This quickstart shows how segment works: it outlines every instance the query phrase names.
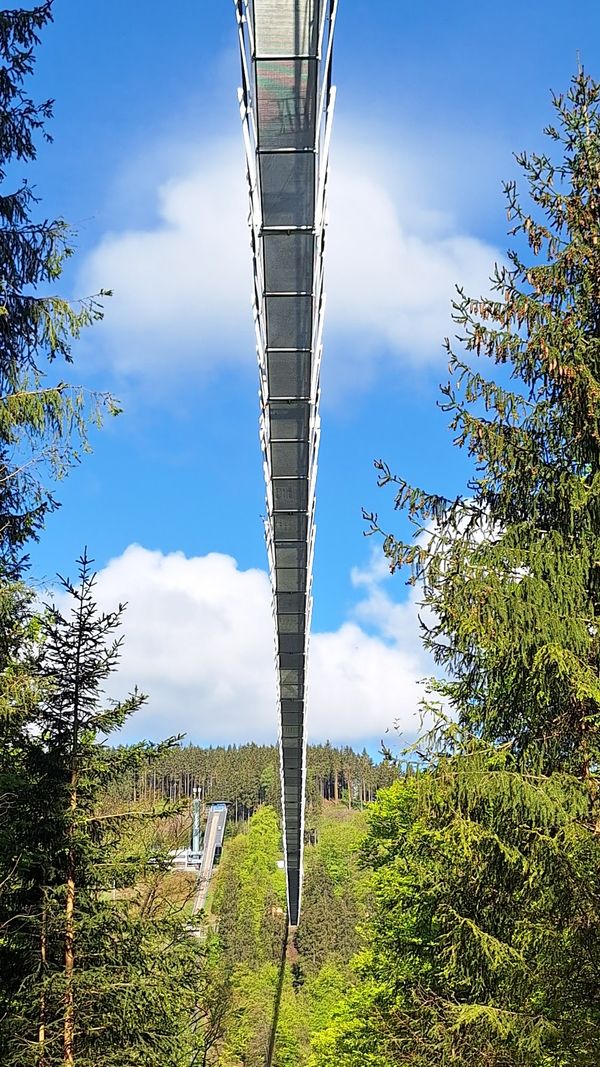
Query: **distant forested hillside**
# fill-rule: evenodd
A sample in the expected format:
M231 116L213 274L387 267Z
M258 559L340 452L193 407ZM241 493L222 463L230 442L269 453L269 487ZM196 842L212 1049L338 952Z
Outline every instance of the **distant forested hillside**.
M230 817L236 821L247 820L261 804L270 804L278 811L280 804L279 754L275 745L246 744L239 746L198 747L194 745L180 746L168 750L158 759L152 760L118 783L119 798L132 802L165 800L174 801L191 798L196 787L205 801L226 800L230 806ZM345 802L348 807L361 807L375 798L379 789L388 786L398 776L398 770L388 758L376 763L365 750L358 754L349 747L334 747L328 744L308 746L307 806L310 811L320 799Z

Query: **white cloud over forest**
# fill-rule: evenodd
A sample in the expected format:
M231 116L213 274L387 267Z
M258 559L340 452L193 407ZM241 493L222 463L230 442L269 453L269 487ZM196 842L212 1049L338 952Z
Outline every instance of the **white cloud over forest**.
M205 744L249 740L272 740L276 735L273 641L269 580L265 572L257 569L241 570L231 556L215 553L189 559L179 552L165 554L133 544L97 574L97 597L103 607L112 608L120 601L128 601L124 625L125 640L119 672L111 686L111 696L122 696L136 684L150 695L149 703L129 723L125 736L158 738L177 732L186 732L190 740ZM383 572L376 567L352 576L362 598L352 616L335 631L314 633L311 640L309 686L309 738L355 744L376 742L396 723L409 736L418 729L417 704L423 693L419 681L430 669L416 639L417 615L414 600L395 606L383 588Z
M162 372L254 363L252 319L250 310L251 272L247 220L248 210L240 140L208 144L191 160L174 162L175 173L167 180L157 179L154 221L143 227L106 233L84 263L79 290L92 292L107 286L114 290L101 331L106 356L120 372L148 376ZM432 165L404 143L400 154L370 140L358 129L350 136L337 129L330 176L330 219L326 265L328 358L335 367L336 351L357 368L371 365L379 348L396 361L424 363L440 359L442 337L451 329L450 304L457 281L473 292L485 291L497 251L444 212L444 175L431 176Z

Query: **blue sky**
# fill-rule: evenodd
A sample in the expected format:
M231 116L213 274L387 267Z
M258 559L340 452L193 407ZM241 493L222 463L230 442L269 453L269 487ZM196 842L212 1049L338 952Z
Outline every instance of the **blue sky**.
M94 438L94 453L58 488L62 506L31 555L37 578L68 571L85 543L97 561L101 600L129 600L120 688L137 682L152 698L128 733L157 737L180 728L198 742L270 739L276 734L266 560L261 523L264 494L257 428L257 378L250 305L251 275L243 152L236 95L239 78L234 6L227 0L182 0L169 11L155 0L104 0L103 4L55 0L55 23L44 35L32 91L56 98L52 145L43 145L28 177L38 188L44 214L62 213L77 229L78 253L64 279L63 291L73 296L113 287L104 322L78 344L73 378L119 395L126 411ZM388 578L373 540L364 539L361 507L378 511L386 528L405 530L387 495L376 489L373 459L382 457L410 480L449 494L462 489L468 472L434 403L446 370L442 346L455 282L484 291L490 269L507 247L501 181L515 175L512 151L540 146L542 128L551 116L550 89L564 90L580 58L595 75L600 9L593 1L559 2L423 4L340 0L334 66L338 94L331 162L330 215L314 595L310 720L311 737L372 746L396 719L408 735L414 731L419 678L431 670L419 649L416 607L400 577Z

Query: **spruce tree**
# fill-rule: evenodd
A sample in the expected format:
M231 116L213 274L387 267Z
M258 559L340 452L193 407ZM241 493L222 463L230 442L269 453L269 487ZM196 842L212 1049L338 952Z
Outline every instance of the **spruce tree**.
M194 1044L193 1019L202 972L203 947L187 930L185 915L142 892L158 865L169 866L168 854L157 846L151 857L135 827L173 811L169 808L106 813L99 808L108 786L166 750L176 738L156 747L145 743L113 750L105 742L144 701L137 691L121 702L105 701L102 687L117 665L121 644L117 633L124 607L101 613L94 600L94 576L84 553L77 584L63 580L68 610L52 605L40 619L29 671L39 684L37 704L12 754L11 839L13 860L4 895L0 895L0 963L3 975L0 1021L0 1056L5 1067L79 1067L181 1064L188 1064Z
M506 185L508 216L518 245L494 274L492 297L472 299L459 290L454 314L461 331L456 343L447 342L451 379L442 392L457 446L467 450L475 469L466 494L453 500L411 486L379 462L382 485L396 484L396 507L405 510L416 527L416 541L407 544L388 534L383 545L393 570L407 566L424 593L423 639L442 675L430 688L445 706L432 733L418 747L424 760L422 773L383 792L374 808L364 856L373 869L374 901L359 969L362 981L350 995L337 1025L320 1039L311 1065L391 1067L396 1064L504 1067L597 1067L600 1032L600 858L598 778L600 699L598 615L600 582L600 86L579 70L567 95L555 97L556 124L547 128L550 153L517 156L527 182L530 204L523 207L514 181Z
M73 234L63 219L36 218L37 198L30 183L14 178L19 167L35 160L37 138L50 139L44 129L52 114L52 100L37 103L26 93L25 84L33 69L40 32L52 18L52 0L30 9L0 9L0 255L3 267L0 282L0 578L15 578L20 574L26 541L38 535L48 511L57 505L47 481L62 474L86 446L86 425L90 417L98 419L103 406L113 413L118 409L110 396L89 394L61 379L61 371L51 366L55 360L71 362L71 344L83 328L100 318L103 312L97 298L71 303L52 292L73 249Z
M383 546L393 569L409 564L434 621L423 626L424 643L448 677L441 690L464 723L490 741L510 743L513 751L529 755L547 770L557 767L585 776L597 762L600 701L598 616L600 585L600 86L580 71L566 97L554 97L557 125L546 128L554 153L516 156L527 182L531 207L522 206L514 181L505 185L511 233L525 238L526 251L511 250L508 265L496 267L493 283L495 298L472 299L460 291L455 307L461 350L446 342L452 379L442 390L456 444L476 462L468 495L452 500L410 486L380 462L381 484L397 483L396 508L406 510L419 535L416 545L387 536ZM480 361L495 368L487 376Z

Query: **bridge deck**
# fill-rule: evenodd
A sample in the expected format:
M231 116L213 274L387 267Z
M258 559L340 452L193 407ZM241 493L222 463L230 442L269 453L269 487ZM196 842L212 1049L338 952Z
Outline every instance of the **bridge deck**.
M307 662L311 608L315 489L320 424L318 411L323 303L323 249L329 124L333 94L330 85L331 44L337 0L236 0L242 57L241 103L250 188L256 332L260 371L261 427L267 499L266 535L273 590L285 856L290 924L297 924L301 895L306 745L305 714Z

